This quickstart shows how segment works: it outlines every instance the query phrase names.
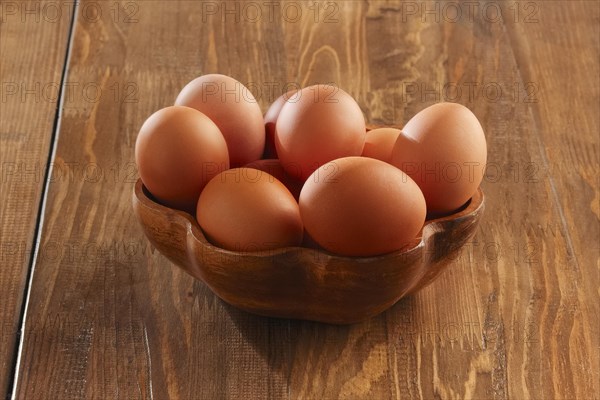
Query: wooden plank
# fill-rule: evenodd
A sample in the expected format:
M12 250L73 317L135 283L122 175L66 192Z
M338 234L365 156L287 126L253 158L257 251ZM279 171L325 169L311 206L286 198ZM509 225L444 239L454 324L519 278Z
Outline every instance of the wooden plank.
M41 258L34 277L18 391L18 398L91 397L178 398L587 398L598 392L597 327L592 321L598 309L592 289L598 287L592 258L575 246L570 254L566 229L577 230L570 212L565 226L554 191L566 197L565 171L546 167L544 148L553 148L559 140L542 132L533 107L549 107L549 85L538 93L539 106L532 105L522 64L532 57L559 74L544 54L521 52L514 25L479 11L457 22L426 4L389 1L334 3L316 16L307 2L299 19L268 16L266 7L260 20L250 21L240 3L219 3L175 2L127 2L113 12L113 3L89 2L103 7L98 21L79 19L69 79L97 84L105 95L92 103L82 98L66 111L55 162L73 178L57 180L51 184L42 243L61 243L59 256ZM491 169L484 184L488 207L480 231L449 271L428 288L368 322L347 327L255 317L223 304L202 284L185 275L149 247L132 214L129 199L136 176L132 165L135 136L145 117L158 108L171 104L179 89L194 76L211 72L226 73L254 86L262 107L285 90L282 83L335 82L356 97L372 122L402 123L424 106L447 97L470 106L482 122L488 138ZM536 28L542 33L556 29L553 17ZM583 106L591 116L587 124L597 124L592 103ZM575 94L590 82L572 81ZM496 2L478 3L491 14ZM594 235L592 223L578 234ZM580 33L572 34L580 40L597 40ZM589 94L598 97L593 80Z
M69 80L97 86L101 94L97 100L79 99L64 114L55 161L57 168L70 178L57 180L51 185L42 243L60 243L60 255L41 259L34 278L17 397L30 399L83 397L96 398L218 398L222 396L282 398L286 393L288 321L262 320L226 307L204 286L177 269L149 247L132 212L130 198L137 175L133 163L133 148L138 130L145 118L158 108L172 104L178 92L188 80L202 73L218 71L232 75L245 82L264 82L265 66L277 65L278 48L263 49L258 41L277 25L238 24L232 19L223 28L218 15L204 22L200 2L123 2L117 13L112 2L89 2L81 3L82 10L87 4L102 7L95 21L78 17ZM253 45L249 46L238 39L242 34ZM270 99L262 97L261 104L266 105Z
M555 64L558 54L530 57L515 50L515 36L523 40L533 36L524 29L516 35L504 31L503 21L512 28L527 23L522 20L510 22L510 7L502 8L504 18L498 23L491 22L492 10L498 6L492 3L481 3L491 13L476 15L473 23L432 23L425 27L427 43L438 43L435 60L426 60L418 69L434 69L432 75L418 78L419 95L410 106L421 107L432 99L425 90L438 82L442 92L457 83L464 90L459 101L469 105L483 122L488 138L490 166L484 188L487 195L486 219L475 241L449 273L415 298L405 314L388 313L389 326L404 326L414 333L397 348L396 358L408 367L399 380L401 390L426 398L589 398L598 392L598 326L596 321L598 276L594 264L598 252L590 247L570 250L570 233L598 239L597 221L590 204L598 190L597 183L571 182L565 170L548 167L545 151L557 151L561 140L573 140L590 147L581 154L589 154L586 168L597 169L596 140L585 134L564 139L564 133L547 123L540 125L535 118L535 107L543 107L554 114L554 124L565 117L548 82L523 75L522 70L535 66L558 77L564 69ZM542 9L536 27L539 37L548 40L544 32L556 32L556 38L573 23L587 25L575 15L564 19L560 2L530 3ZM581 109L588 116L582 123L597 127L598 119L591 99L597 98L597 80L588 81L598 64L591 63L589 74L560 83L575 92L586 90L588 99ZM579 214L565 225L562 208L574 187L585 191L584 211L570 207L569 215ZM597 37L591 24L588 33L576 32L580 45L598 57ZM570 55L560 55L576 64L582 55L572 50ZM598 18L597 10L587 8L589 19ZM575 221L586 218L591 221L580 227ZM465 88L476 87L472 100ZM564 197L556 198L555 191Z
M555 397L587 398L599 393L600 329L598 296L600 255L600 151L600 118L598 113L600 101L600 30L600 3L592 1L554 1L536 3L511 10L514 16L506 24L519 70L524 82L530 82L529 89L536 92L535 101L530 104L531 118L536 129L537 143L542 157L536 170L547 171L550 187L548 201L558 218L544 227L531 226L529 230L539 237L558 235L563 237L560 246L567 253L561 256L556 273L556 286L553 294L559 310L549 312L547 325L555 335L549 342L548 350L549 363L553 368L547 379L553 382L561 382L546 392ZM581 351L581 343L589 343L585 351Z
M554 191L565 197L574 188L569 186L567 171L548 167L545 151L557 151L564 133L547 123L540 125L535 117L535 107L545 107L564 127L566 113L561 113L556 94L546 81L523 75L523 70L535 66L558 77L564 69L555 64L558 54L535 56L517 53L515 37L522 41L532 37L547 39L546 32L554 32L557 40L571 24L586 25L575 13L565 19L560 2L526 3L541 8L535 36L523 28L516 36L505 31L504 24L513 28L527 24L523 19L510 21L513 16L508 6L501 11L503 18L499 23L492 22L495 3L479 3L483 14L476 14L473 23L436 23L430 18L423 46L437 43L434 60L423 60L419 70L433 69L433 73L417 79L420 90L411 106L421 107L432 99L425 90L437 81L443 97L444 88L453 89L455 84L463 88L459 101L469 105L483 122L488 138L490 166L484 188L487 195L486 219L476 239L449 273L417 296L398 316L388 312L389 325L412 331L397 349L395 356L405 368L397 384L401 392L425 398L591 398L598 390L598 327L595 317L598 311L597 294L598 280L593 249L580 247L571 252L569 231L590 238L598 238L597 217L590 211L590 203L598 189L597 184L579 180L577 190L585 190L584 211L570 207L569 215L579 214L565 225L560 207L569 204L563 196L557 201ZM598 64L588 63L591 74L560 82L574 92L585 91L589 98L581 109L588 117L582 123L597 127L598 119L592 105L598 94L597 80L588 81ZM597 36L591 23L588 34L575 32L579 45L598 56ZM586 168L597 168L593 161L597 140L583 134L566 140L580 141L592 148L581 153L590 155ZM582 63L574 47L570 55L560 55L571 63ZM588 9L589 19L598 18L597 8ZM589 218L587 226L580 226L574 221ZM472 97L466 88L476 88ZM455 91L449 91L449 97L457 96ZM583 262L577 263L574 254Z
M58 10L54 1L16 1L0 3L0 153L2 177L0 195L0 300L0 394L5 395L11 384L18 341L23 302L34 243L37 220L56 112L58 93L64 62L71 19L71 10L65 1Z

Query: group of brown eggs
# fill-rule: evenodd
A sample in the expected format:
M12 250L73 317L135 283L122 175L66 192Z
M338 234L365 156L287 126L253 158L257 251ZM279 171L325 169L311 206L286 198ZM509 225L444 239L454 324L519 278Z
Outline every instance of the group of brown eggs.
M421 230L427 217L449 214L463 206L475 193L483 177L487 154L485 135L480 124L470 109L455 103L439 103L424 109L407 122L402 130L388 127L367 131L363 114L358 104L348 93L332 85L315 85L286 93L274 102L264 116L255 98L246 87L232 77L211 73L195 79L185 86L172 106L157 111L144 122L136 141L135 156L142 183L159 203L194 214L207 239L216 246L233 251L260 251L292 246L318 247L343 256L373 256L396 251L413 242Z

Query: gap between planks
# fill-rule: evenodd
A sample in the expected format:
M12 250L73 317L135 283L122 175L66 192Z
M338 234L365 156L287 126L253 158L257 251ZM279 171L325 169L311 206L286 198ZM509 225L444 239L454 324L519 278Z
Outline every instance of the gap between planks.
M64 102L64 92L65 84L69 71L69 66L72 50L77 15L79 7L79 0L74 0L73 4L68 36L67 37L67 46L62 71L57 106L55 113L50 142L44 174L44 184L41 194L41 198L37 212L36 223L34 230L33 240L33 244L30 257L30 263L27 272L25 291L23 294L24 299L21 309L20 314L17 351L13 357L12 366L12 374L9 378L9 383L5 399L15 399L17 394L19 374L26 329L27 313L29 306L29 302L36 263L40 245L43 228L44 218L49 186L59 135L59 129L61 125Z

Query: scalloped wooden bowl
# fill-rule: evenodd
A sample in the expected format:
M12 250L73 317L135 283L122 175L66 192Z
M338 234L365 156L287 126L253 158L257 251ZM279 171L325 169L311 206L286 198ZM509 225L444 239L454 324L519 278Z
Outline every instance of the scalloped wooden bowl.
M419 290L433 281L456 256L462 246L473 236L484 209L484 196L481 188L460 211L445 217L426 221L421 235L410 248L375 257L356 258L333 255L323 250L301 247L289 247L270 251L248 252L232 252L215 246L208 242L194 217L187 213L166 207L156 202L138 179L133 192L133 207L148 239L163 255L194 277L202 281L219 297L229 304L252 313L269 316L311 320L337 324L354 323L375 316L393 305L401 298Z

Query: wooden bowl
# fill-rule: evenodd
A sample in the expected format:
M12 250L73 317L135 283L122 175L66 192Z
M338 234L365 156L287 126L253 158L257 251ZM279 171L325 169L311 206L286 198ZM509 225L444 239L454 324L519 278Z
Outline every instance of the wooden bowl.
M133 207L148 239L166 257L194 277L202 281L219 297L229 304L252 313L269 316L311 320L337 324L355 323L378 314L395 304L399 299L415 292L432 282L456 256L462 246L473 236L484 209L484 196L481 188L462 209L452 215L426 221L421 236L407 249L375 257L346 257L334 255L322 250L303 247L288 247L270 251L248 252L234 252L217 247L208 242L194 217L188 213L163 206L153 199L139 179L133 192Z

